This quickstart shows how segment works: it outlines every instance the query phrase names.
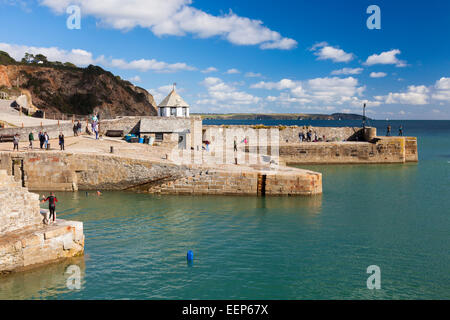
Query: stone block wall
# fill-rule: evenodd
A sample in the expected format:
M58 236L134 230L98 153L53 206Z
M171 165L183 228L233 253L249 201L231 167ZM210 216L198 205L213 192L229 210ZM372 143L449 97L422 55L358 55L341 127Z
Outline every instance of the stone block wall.
M42 223L42 216L40 215L39 196L40 195L28 192L26 188L21 187L20 182L16 182L13 177L9 176L5 170L0 170L0 234L20 229L26 226Z
M266 189L265 191L267 195L313 195L322 193L322 176L320 173L310 172L305 172L307 173L302 175L288 174L289 173L281 174L271 174L267 175L266 180Z
M160 185L149 188L147 191L151 193L172 194L193 194L202 195L206 194L229 195L313 195L322 193L322 174L309 171L292 169L288 172L266 171L237 171L215 170L203 170L196 174Z
M405 138L400 137L384 138L379 138L376 143L362 142L307 142L280 146L280 157L286 164L310 164L333 163L402 163L406 162L405 151Z
M314 139L314 133L316 133L319 139L325 136L325 141L346 141L350 138L354 136L359 134L359 132L363 128L355 127L326 127L298 126L290 126L285 128L281 127L280 130L280 144L293 143L299 142L299 135L302 131L305 135L310 130L312 130Z
M112 155L78 154L51 152L28 152L20 155L23 162L23 177L25 186L32 190L66 191L85 190L124 190L154 181L171 177L175 179L186 175L186 171L192 170L185 167L171 164L155 163L144 160L140 160ZM0 153L0 167L12 175L12 162L19 155L9 152Z
M73 136L73 122L65 122L58 125L48 125L20 128L22 127L6 128L0 128L0 135L11 135L20 134L20 142L28 142L28 137L30 132L33 132L34 138L34 143L39 145L38 134L40 131L48 133L50 139L57 139L61 132L66 136ZM85 131L86 125L86 121L81 121L82 127L82 133L86 132Z
M418 157L417 138L415 137L405 137L405 156L406 162L416 162L418 161Z
M81 222L58 220L57 224L44 227L42 226L26 227L11 233L0 234L0 275L16 271L21 271L36 266L56 261L62 259L82 255L84 252L84 242L83 225Z
M323 138L325 135L325 139L331 141L345 141L357 135L362 134L362 128L356 127L323 127L301 126L275 126L269 128L274 129L278 129L279 133L279 144L284 144L299 143L299 133L303 132L306 136L307 130L312 130L314 136L315 132L319 138ZM269 127L259 128L259 126L231 125L218 126L212 125L203 126L204 131L203 138L207 138L211 135L210 132L212 128L219 129L219 128L227 130L235 130L238 134L240 138L241 135L239 130L247 130L253 128L258 136L260 131L267 131Z
M29 192L18 183L4 170L0 170L0 275L6 273L17 271L63 258L82 255L84 251L84 243L83 224L80 222L57 220L56 224L44 225L39 204L39 195Z

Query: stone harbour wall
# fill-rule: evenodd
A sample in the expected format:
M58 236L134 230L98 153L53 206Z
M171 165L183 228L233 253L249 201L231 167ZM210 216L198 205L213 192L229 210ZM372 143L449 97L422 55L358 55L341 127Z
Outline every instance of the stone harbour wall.
M280 146L280 159L288 164L310 164L333 163L398 163L413 162L417 161L417 146L415 138L395 137L378 137L374 143L364 142L307 142ZM408 148L404 147L408 144Z
M416 162L418 161L418 157L417 138L415 137L405 137L405 158L406 162Z
M161 185L152 187L147 190L150 193L173 194L193 194L202 195L206 194L229 195L313 195L322 193L322 174L310 171L295 169L290 169L289 172L279 171L270 171L262 170L248 171L202 170L196 174L173 181L170 181Z
M277 126L269 127L261 125L224 125L220 126L216 125L205 125L203 128L203 140L214 140L210 137L217 135L217 130L220 129L235 133L231 136L237 136L239 142L249 135L244 133L249 129L253 129L258 138L261 134L261 133L267 135L268 129L277 129L278 132L277 139L279 139L279 144L299 143L299 135L302 131L305 135L310 130L312 130L314 140L314 133L319 138L323 139L325 135L325 141L345 141L354 139L357 137L362 137L362 128L356 127L323 127L301 126ZM216 133L212 133L212 129L216 129ZM269 140L271 139L269 132Z
M309 130L312 130L312 137L314 140L314 133L319 138L323 139L324 136L326 141L346 141L360 135L362 128L358 127L323 127L301 126L288 126L290 127L280 128L280 144L290 143L294 143L299 142L299 134L303 132L306 135Z
M154 193L195 194L245 194L249 195L266 194L275 194L306 195L322 193L321 177L320 173L291 168L280 167L275 171L268 171L264 169L239 168L234 166L230 169L208 169L201 166L191 165L179 165L168 163L154 163L150 161L134 159L112 155L74 154L53 152L29 152L21 154L22 158L18 160L16 154L10 152L0 153L0 167L12 171L11 164L15 161L22 161L21 171L17 168L14 173L17 180L23 179L22 183L32 190L66 191L85 190L131 190Z
M112 155L78 154L51 152L27 152L19 155L9 152L0 153L0 167L17 177L18 181L22 175L24 185L32 190L66 191L85 190L124 190L150 182L172 177L175 179L185 175L187 168L177 165L157 163ZM23 163L22 167L13 173L12 166L13 161Z
M57 223L49 226L39 225L30 226L5 234L0 234L0 275L12 272L26 270L31 268L63 259L83 255L84 251L84 244L83 223L74 221L57 220Z
M31 193L21 186L20 182L16 182L11 176L8 176L6 170L0 170L0 234L17 230L29 225L39 224L42 221L42 217L40 213L39 198L38 194Z
M84 251L84 241L83 226L82 222L68 221L57 219L55 224L44 225L39 204L39 195L30 192L19 183L15 181L13 177L9 176L5 170L0 170L0 274L23 270L64 258L82 255Z
M40 131L48 133L50 139L57 139L61 132L66 136L74 136L73 127L72 122L65 122L58 125L49 125L29 127L20 128L22 127L6 128L0 128L0 135L12 135L19 134L21 142L28 142L28 137L30 132L32 132L34 136L34 142L35 146L39 145L38 134ZM86 132L85 131L86 125L86 121L81 121L82 127L82 133ZM90 125L89 128L91 130Z

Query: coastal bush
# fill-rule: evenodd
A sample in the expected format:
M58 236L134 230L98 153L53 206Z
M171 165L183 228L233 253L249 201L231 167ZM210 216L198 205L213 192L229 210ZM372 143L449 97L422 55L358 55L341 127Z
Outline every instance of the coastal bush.
M18 62L10 56L7 52L1 51L0 52L0 65L8 65L15 64Z

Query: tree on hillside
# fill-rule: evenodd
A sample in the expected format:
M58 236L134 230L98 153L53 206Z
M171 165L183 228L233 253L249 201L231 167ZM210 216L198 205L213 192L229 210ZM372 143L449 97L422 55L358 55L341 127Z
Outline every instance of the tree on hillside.
M76 68L78 67L72 63L68 62L66 62L63 64L65 67Z
M36 63L41 63L45 64L48 63L47 57L41 54L38 54L34 56L34 58L33 62Z
M25 53L24 58L22 58L21 62L24 63L32 63L34 60L34 55L29 53Z

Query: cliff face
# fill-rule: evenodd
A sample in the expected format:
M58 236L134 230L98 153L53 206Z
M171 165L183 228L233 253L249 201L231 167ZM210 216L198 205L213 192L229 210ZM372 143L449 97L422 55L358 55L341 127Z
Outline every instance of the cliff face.
M126 115L157 115L156 106L153 96L145 90L119 78L99 67L91 66L84 68L59 68L34 65L0 65L0 87L7 87L16 86L18 80L20 89L27 89L31 94L33 105L48 113L89 114L98 112L104 117Z

